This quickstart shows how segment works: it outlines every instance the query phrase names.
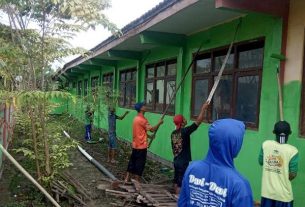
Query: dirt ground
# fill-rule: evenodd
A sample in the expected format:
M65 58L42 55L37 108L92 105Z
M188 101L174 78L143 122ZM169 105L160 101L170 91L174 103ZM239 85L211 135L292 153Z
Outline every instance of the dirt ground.
M0 207L8 207L43 206L47 206L43 197L39 192L33 190L32 184L25 180L23 176L6 160L3 174L0 183ZM117 157L118 163L116 164L107 163L107 146L108 142L106 133L97 129L93 129L93 138L96 140L103 137L102 141L94 144L89 144L85 142L83 137L84 131L83 125L75 120L73 120L73 124L67 130L71 137L78 140L83 148L94 158L110 171L114 176L123 181L131 151L130 147L126 143L120 142L117 151L118 152ZM93 165L76 149L70 152L72 164L74 165L66 170L87 189L87 193L93 198L91 203L87 203L92 207L99 206L111 206L110 203L116 198L107 197L103 190L99 190L96 186L105 184L105 176ZM145 169L142 182L145 183L167 183L171 186L171 181L173 174L172 170L154 161L148 160ZM20 161L24 162L22 155L15 155ZM10 148L14 147L14 143L12 143ZM70 206L65 204L60 204L63 206ZM61 116L57 118L63 120Z

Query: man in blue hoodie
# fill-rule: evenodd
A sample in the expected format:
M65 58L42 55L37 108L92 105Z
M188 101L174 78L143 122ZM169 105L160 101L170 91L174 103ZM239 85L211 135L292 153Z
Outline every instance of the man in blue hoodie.
M178 203L178 207L197 206L230 207L253 207L253 202L252 191L249 183L235 168L233 159L236 158L242 146L244 133L245 133L245 126L242 122L232 119L222 119L214 122L209 129L209 150L205 159L204 160L192 162L187 169L183 180L182 187Z

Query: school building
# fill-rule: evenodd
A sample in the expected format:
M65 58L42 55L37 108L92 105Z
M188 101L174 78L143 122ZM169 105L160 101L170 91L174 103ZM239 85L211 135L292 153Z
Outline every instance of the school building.
M118 37L112 36L93 48L88 56L74 59L57 72L57 77L69 83L71 93L81 96L87 96L98 85L107 85L120 92L120 97L116 113L121 114L128 110L132 111L124 120L117 123L117 135L123 139L130 141L132 137L132 121L136 114L132 107L135 102L145 100L149 109L145 116L153 126L157 123L173 94L175 88L180 82L194 58L194 62L182 85L169 109L153 143L149 150L163 159L172 160L172 153L170 135L174 127L172 119L174 114L183 114L190 124L199 113L201 104L206 100L231 43L234 38L234 44L222 77L211 104L210 110L207 114L207 119L192 136L191 144L193 160L203 159L208 149L208 129L211 122L217 119L231 117L244 121L247 127L242 149L235 163L238 170L250 181L255 200L260 200L261 176L261 168L258 163L258 156L263 140L276 138L272 133L274 124L279 120L279 101L277 79L277 66L280 70L280 80L283 90L283 105L284 119L290 123L293 131L288 142L298 148L300 156L298 177L293 181L295 207L303 207L305 202L304 190L305 186L305 99L304 57L305 0L271 0L261 1L245 0L241 1L231 0L164 0L164 1L122 29L122 36ZM81 99L75 104L69 103L63 109L80 118L85 115ZM103 115L95 114L95 126L107 129L107 111ZM273 57L281 54L287 57L285 61Z

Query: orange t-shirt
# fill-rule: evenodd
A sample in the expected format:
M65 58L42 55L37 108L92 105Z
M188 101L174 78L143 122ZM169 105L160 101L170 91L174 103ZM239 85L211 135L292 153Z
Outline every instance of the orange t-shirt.
M149 124L147 120L142 113L138 113L138 115L134 118L133 123L133 135L132 148L135 149L145 149L148 147L147 138L147 131L151 129L152 128L150 124Z

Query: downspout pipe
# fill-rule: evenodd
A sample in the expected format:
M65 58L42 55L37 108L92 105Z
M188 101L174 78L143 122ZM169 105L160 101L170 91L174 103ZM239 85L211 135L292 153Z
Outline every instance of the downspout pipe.
M116 180L118 180L115 176L102 165L97 161L81 147L78 144L78 149L82 154L83 155L99 170L104 174L111 179L115 181ZM65 131L63 131L65 135L69 138L71 138L69 134Z
M115 180L119 180L110 172L102 165L97 161L89 154L85 151L82 147L78 146L79 151L91 162L94 166L104 174L110 178L110 179Z

